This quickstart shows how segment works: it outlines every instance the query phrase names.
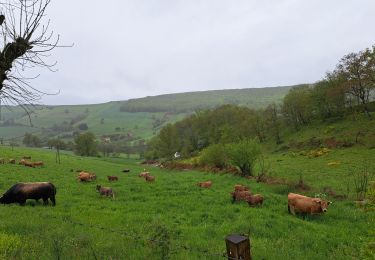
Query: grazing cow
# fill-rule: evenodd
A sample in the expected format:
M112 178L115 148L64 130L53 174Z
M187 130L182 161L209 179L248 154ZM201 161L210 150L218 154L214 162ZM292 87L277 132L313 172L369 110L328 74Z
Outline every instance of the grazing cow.
M33 162L34 167L38 166L43 167L44 165L43 161L35 161L37 162Z
M26 159L31 160L31 156L23 156L23 159Z
M96 180L96 176L97 175L86 172L80 172L77 178L79 181L83 182L87 182L92 180Z
M54 206L56 203L55 198L56 192L56 188L52 183L46 182L36 182L34 183L18 183L12 186L0 199L0 203L4 204L17 203L21 205L25 204L27 199L33 199L37 201L40 199L43 199L44 204L48 204L48 200L49 198Z
M250 189L248 187L238 184L237 183L234 187L234 190L237 191L247 191Z
M251 195L247 197L246 198L247 203L248 201L248 205L253 207L258 205L262 205L263 204L264 198L261 194L254 194L256 195Z
M25 161L26 162L28 161L24 159L21 159L19 163L19 165L24 165Z
M23 164L23 165L27 167L31 167L34 168L34 166L35 168L34 163L28 161L24 161Z
M150 172L142 172L137 176L145 178L147 175L150 175Z
M148 175L145 176L145 180L148 182L154 182L155 180L155 176L152 176L148 174Z
M100 194L102 196L112 197L114 200L115 196L114 193L112 189L113 188L107 187L103 187L100 185L98 185L97 184L96 189Z
M230 193L232 197L232 203L236 201L248 200L247 199L250 195L251 197L251 193L252 192L244 190L246 191L235 191Z
M16 160L14 159L9 159L9 163L12 164L16 164Z
M212 181L207 181L205 182L199 182L197 185L202 188L210 188L212 185Z
M5 164L5 159L1 158L0 159L0 164Z
M320 198L313 198L293 193L289 193L288 196L288 212L294 215L298 213L319 214L327 211L328 207L331 203L330 201L323 200Z
M118 177L116 176L107 176L108 180L111 181L118 181Z

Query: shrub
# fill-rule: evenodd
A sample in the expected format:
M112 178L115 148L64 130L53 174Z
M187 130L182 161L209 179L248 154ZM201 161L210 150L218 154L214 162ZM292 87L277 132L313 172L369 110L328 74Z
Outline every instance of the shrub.
M220 144L214 144L203 150L199 160L200 165L207 165L214 166L218 168L223 169L227 164L227 156L224 145Z
M261 154L261 150L258 141L251 139L245 139L237 143L228 145L227 149L229 158L231 163L236 166L241 170L242 174L247 175L253 176L253 169L256 161Z

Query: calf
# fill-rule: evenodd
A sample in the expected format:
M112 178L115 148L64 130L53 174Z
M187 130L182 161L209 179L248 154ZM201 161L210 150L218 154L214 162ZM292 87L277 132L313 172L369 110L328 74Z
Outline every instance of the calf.
M9 163L12 164L16 164L16 160L14 159L9 159Z
M323 200L320 198L313 198L293 193L289 193L288 196L288 212L294 215L297 213L318 214L319 214L323 213L327 211L328 207L331 203L330 201Z
M116 176L107 176L108 180L111 181L118 181L118 177Z
M150 175L146 175L145 178L146 181L149 182L154 182L155 181L155 177Z
M246 201L249 196L251 196L251 193L252 192L244 190L246 191L235 191L230 193L232 197L232 203L236 201L242 201L242 200Z
M210 188L212 185L212 181L208 181L204 182L200 182L196 185L202 188Z
M249 206L256 207L254 206L262 205L264 200L264 197L260 194L254 194L256 195L251 195L247 197L246 196L246 201L247 201Z
M97 184L96 189L100 194L102 196L112 197L114 200L115 196L114 193L112 189L113 188L107 187L103 187L100 185L98 185Z

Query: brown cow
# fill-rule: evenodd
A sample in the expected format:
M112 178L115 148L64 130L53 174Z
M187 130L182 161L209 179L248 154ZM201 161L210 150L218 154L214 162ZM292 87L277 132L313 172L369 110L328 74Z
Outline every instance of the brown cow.
M116 176L107 176L108 180L111 181L118 181L118 177Z
M97 185L96 188L96 189L100 194L102 196L112 197L114 200L115 196L115 195L112 189L113 188L107 187L102 187L101 185Z
M210 188L212 185L212 181L207 181L205 182L199 182L197 185L202 188Z
M142 172L137 176L145 178L147 175L150 175L150 172Z
M83 182L87 182L92 180L96 180L96 176L97 175L86 172L80 172L77 178L79 181Z
M288 212L294 215L297 213L301 213L318 214L323 213L327 211L328 207L331 203L330 201L323 200L320 198L313 198L293 193L289 193L288 196Z
M23 165L27 167L31 167L34 168L34 166L35 168L34 163L28 161L24 161L26 162L23 162Z
M237 191L249 191L249 188L245 186L238 184L237 183L234 187L234 190Z
M16 164L16 160L14 159L9 159L9 163L12 164Z
M0 158L0 164L5 164L5 159L4 158Z
M21 159L19 163L19 165L24 165L25 161L26 162L28 161L24 159Z
M264 200L264 197L260 194L253 194L255 195L251 195L246 198L246 200L248 203L248 205L253 207L258 205L262 205Z
M238 201L247 200L248 197L251 196L251 193L252 192L244 190L246 191L235 191L230 193L232 197L232 202Z
M154 182L155 181L155 177L148 174L148 175L145 176L145 180L148 182Z
M34 167L38 166L43 167L44 165L43 161L35 161L37 162L33 162Z

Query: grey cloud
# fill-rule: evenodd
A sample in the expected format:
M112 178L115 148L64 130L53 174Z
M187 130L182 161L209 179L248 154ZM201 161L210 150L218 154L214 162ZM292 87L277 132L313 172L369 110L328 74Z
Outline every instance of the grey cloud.
M375 44L375 36L371 33L375 18L373 14L375 2L371 0L357 1L353 0L311 1L283 0L259 1L228 1L221 0L193 1L144 1L140 0L128 1L113 0L109 1L68 0L60 1L54 0L50 7L49 14L54 30L61 35L63 43L75 43L74 48L63 48L56 51L53 57L59 62L57 74L40 70L41 77L34 81L33 85L51 93L61 88L61 95L44 97L44 102L50 104L95 103L168 93L212 89L274 86L313 82L323 77L326 71L332 69L339 59L348 52L357 51Z

